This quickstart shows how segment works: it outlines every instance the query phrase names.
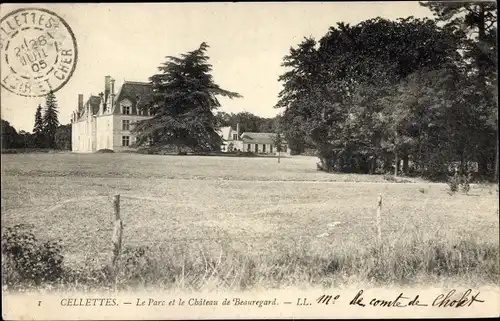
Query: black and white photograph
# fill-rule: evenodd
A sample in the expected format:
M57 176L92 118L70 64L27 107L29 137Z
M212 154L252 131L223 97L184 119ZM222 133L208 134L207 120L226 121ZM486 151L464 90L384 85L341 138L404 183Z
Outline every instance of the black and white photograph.
M1 214L2 318L7 320L246 319L441 317L500 317L500 285L499 166L497 52L497 4L493 1L337 1L325 2L4 3L0 5Z

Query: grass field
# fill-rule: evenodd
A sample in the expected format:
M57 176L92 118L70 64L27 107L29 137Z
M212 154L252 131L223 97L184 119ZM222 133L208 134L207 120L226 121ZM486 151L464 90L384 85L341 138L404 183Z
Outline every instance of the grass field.
M191 277L199 282L217 279L217 286L227 286L222 269L223 264L235 283L234 262L254 262L253 283L270 285L271 281L264 280L267 273L273 281L277 278L271 270L278 262L289 262L280 271L289 271L285 283L327 283L327 273L305 271L322 265L335 270L342 282L366 281L373 269L369 271L370 252L375 242L375 218L377 197L380 193L383 198L382 216L383 252L391 257L384 265L406 260L412 266L411 257L433 255L427 246L450 245L451 251L466 245L471 252L486 249L481 264L469 263L477 269L462 271L458 278L467 277L482 282L490 282L498 277L498 250L499 236L498 187L473 185L468 195L461 193L449 196L447 185L417 181L413 183L389 183L380 176L345 174L330 174L316 171L315 158L299 156L285 158L278 164L277 159L142 155L136 154L30 154L2 155L2 178L1 219L2 227L23 223L34 224L35 234L43 238L60 238L64 245L67 265L102 264L109 258L113 210L111 198L115 194L121 194L121 212L124 223L124 246L150 246L156 257L164 257L157 264L182 268L182 283L186 278L184 269L187 261L203 266L206 275L208 263L219 264L219 270L210 276ZM419 275L424 281L439 282L444 276L440 273ZM411 282L412 273L391 276L393 282ZM332 268L332 252L340 259L345 268ZM446 265L455 259L450 251ZM419 265L414 271L429 271ZM459 264L467 259L460 253ZM341 222L331 229L327 224ZM275 262L264 265L255 262ZM240 270L239 283L244 278Z

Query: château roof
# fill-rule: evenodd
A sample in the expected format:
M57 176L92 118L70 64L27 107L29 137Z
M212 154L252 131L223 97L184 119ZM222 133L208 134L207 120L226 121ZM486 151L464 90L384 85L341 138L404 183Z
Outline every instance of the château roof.
M143 108L145 106L150 105L154 97L152 83L129 81L125 81L120 89L117 93L115 101L117 103L125 99L129 99L134 107L132 113L135 114L135 107ZM119 108L115 108L114 113L119 113Z
M99 108L101 99L99 96L91 95L89 98L77 112L78 112L78 117L82 116L86 111L88 105L89 106L90 104L91 113L92 115L96 115L99 111Z

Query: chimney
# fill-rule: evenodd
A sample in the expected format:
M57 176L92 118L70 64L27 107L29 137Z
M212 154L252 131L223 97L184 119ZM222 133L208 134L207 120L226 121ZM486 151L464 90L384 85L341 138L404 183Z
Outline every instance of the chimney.
M115 81L114 79L110 79L110 97L109 102L110 100L109 106L109 110L112 110L114 102L115 92Z
M110 88L111 76L105 76L105 83L104 98L106 102L108 98L108 96L110 93Z
M110 79L110 91L111 95L114 95L115 94L114 89L115 80L114 79Z
M236 131L238 139L239 141L240 133L240 126L239 121L237 124Z
M78 111L80 111L83 107L83 94L78 94Z

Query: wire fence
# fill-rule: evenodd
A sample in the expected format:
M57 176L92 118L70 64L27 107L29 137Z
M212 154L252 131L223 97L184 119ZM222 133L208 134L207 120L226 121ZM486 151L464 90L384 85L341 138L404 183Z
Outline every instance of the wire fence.
M208 241L221 242L227 241L234 242L240 241L244 242L246 246L251 246L253 242L257 241L272 242L279 242L280 239L290 243L290 239L299 242L305 238L324 238L330 235L328 229L321 233L306 233L300 229L295 233L278 234L275 230L268 233L245 234L240 231L236 234L229 235L227 231L223 231L220 226L211 226L213 234L206 231L201 231L200 236L170 235L161 235L161 243L168 243L172 246L174 242L204 242L206 246ZM97 235L95 232L90 238L100 239L103 232L110 233L106 239L100 241L100 250L111 248L111 260L109 266L112 278L115 278L115 285L118 273L117 266L118 259L123 251L124 222L122 219L121 200L138 200L162 203L161 199L150 197L117 194L112 197L112 226L109 228L104 225L97 227ZM69 199L55 203L45 202L38 202L34 204L19 204L13 205L5 204L1 204L2 212L32 209L49 213L54 211L63 209L65 205L73 203L81 204L82 201L96 202L96 200L101 200L107 203L111 198L107 195L101 195L97 196L83 197ZM146 245L143 238L147 238L147 232L141 231L142 238L135 240L133 236L128 238L126 243L130 244L138 243L142 246ZM381 196L379 196L377 213L378 235L377 243L381 245L380 222ZM340 222L333 222L328 228L333 229L342 223ZM278 251L282 249L283 245L278 245L274 248ZM109 254L100 252L95 254L108 256ZM69 233L68 228L63 231ZM101 217L101 221L106 218Z
M78 239L87 245L79 246L77 252L70 252L70 261L79 262L84 257L93 256L96 261L108 260L111 255L111 268L115 269L115 263L123 252L123 246L152 248L157 246L177 255L186 255L182 246L189 245L189 252L202 248L219 252L226 246L233 250L250 249L254 255L261 255L261 250L270 253L283 251L285 247L293 247L300 244L297 248L303 252L305 243L316 245L314 250L329 252L333 247L342 250L342 240L350 240L353 229L343 227L347 222L336 221L324 224L324 219L311 229L296 223L291 229L287 224L276 219L276 225L264 231L247 230L242 231L240 227L231 225L239 222L234 220L227 224L222 219L200 229L201 224L191 228L187 225L194 222L205 223L203 218L189 217L193 220L187 223L180 218L166 216L162 226L155 226L148 222L141 222L136 216L128 216L137 213L137 208L142 208L145 203L135 204L139 207L130 207L132 201L144 201L160 204L172 201L159 198L125 194L97 195L66 199L55 203L47 201L19 204L10 204L2 200L1 208L2 213L12 211L11 215L17 215L16 211L29 209L48 213L71 210L71 206L81 207L83 201L93 205L93 210L98 210L102 214L89 217L93 221L82 226L73 226L68 230L56 222L52 227L46 222L37 223L38 229L57 230L54 234L63 235L68 240ZM414 216L408 214L403 222L399 221L393 230L390 226L390 220L387 216L384 221L382 194L380 194L369 203L371 219L361 223L369 229L362 231L355 231L371 246L381 247L386 246L392 248L410 232L408 230ZM422 203L423 210L431 199L428 195ZM347 251L364 247L359 244L355 247L346 247ZM2 222L8 221L10 217L3 217ZM256 223L263 217L256 217ZM437 232L443 227L438 226ZM181 246L180 253L177 245ZM350 221L357 221L353 217ZM97 221L95 216L100 216ZM138 226L132 225L139 222Z
M279 240L298 241L308 238L324 238L332 235L332 231L335 230L335 236L351 233L340 228L346 223L337 221L330 223L318 230L308 233L305 231L308 229L300 229L294 233L288 229L284 232L280 233L280 226L273 230L267 232L251 230L236 233L230 233L217 226L204 227L205 231L203 236L176 235L176 232L168 231L169 235L162 235L161 242L200 241L222 241L226 240L237 241L265 240L274 241ZM136 200L158 203L170 202L160 198L140 196L127 194L118 194L113 196L107 195L99 195L67 199L59 202L38 202L31 204L1 204L1 211L5 212L30 209L30 210L49 213L57 210L61 210L70 205L76 203L81 208L84 201L94 202L101 201L104 206L109 206L110 216L112 207L116 219L117 212L121 212L121 203ZM377 241L381 242L380 220L381 196L377 199L376 220L376 227L378 231L377 237ZM113 228L111 224L98 227L97 231L102 232L110 232ZM134 243L144 242L144 238L137 239L131 238L127 241ZM174 218L166 218L170 220L170 224L180 222ZM128 226L127 222L123 221L121 226ZM148 231L143 231L146 236ZM122 220L120 214L118 220Z
M50 213L59 210L67 210L66 206L82 206L82 202L87 201L94 205L98 205L99 211L109 212L109 216L100 216L98 223L92 222L93 226L85 225L83 229L73 228L73 231L87 239L98 238L101 245L103 238L109 240L109 236L112 231L113 247L118 243L121 249L122 243L123 228L127 228L126 239L126 244L141 245L198 242L241 242L252 246L251 242L259 241L259 244L282 243L290 244L317 240L321 242L349 240L352 236L352 229L343 227L350 222L342 222L336 221L325 224L319 224L311 227L296 225L292 228L279 223L279 218L272 227L268 227L266 231L253 229L252 225L244 229L231 222L237 226L219 226L215 224L203 227L204 219L191 216L191 221L173 217L166 216L164 225L160 228L140 222L139 226L130 225L138 222L136 217L132 223L123 220L121 204L125 203L124 208L127 213L126 218L130 218L129 202L135 200L152 202L158 204L172 202L161 198L133 195L124 193L115 195L97 195L73 198L57 202L38 202L30 204L6 204L2 201L1 208L2 212L18 211L29 209L35 211ZM382 209L382 194L373 200L373 220L361 223L368 228L356 237L381 246L383 240L389 240L391 247L406 234L411 225L418 229L412 219L413 215L407 215L402 225L400 220L396 226L389 226L389 219L384 222L384 231L382 231L383 220ZM426 197L423 203L422 209L426 208L431 197ZM75 238L75 235L66 234L66 238ZM201 223L192 228L188 225L194 223ZM441 230L443 226L438 226L435 235ZM259 224L261 218L256 218L254 223ZM39 228L46 228L42 221ZM9 219L4 217L3 222ZM232 217L236 220L240 217Z

